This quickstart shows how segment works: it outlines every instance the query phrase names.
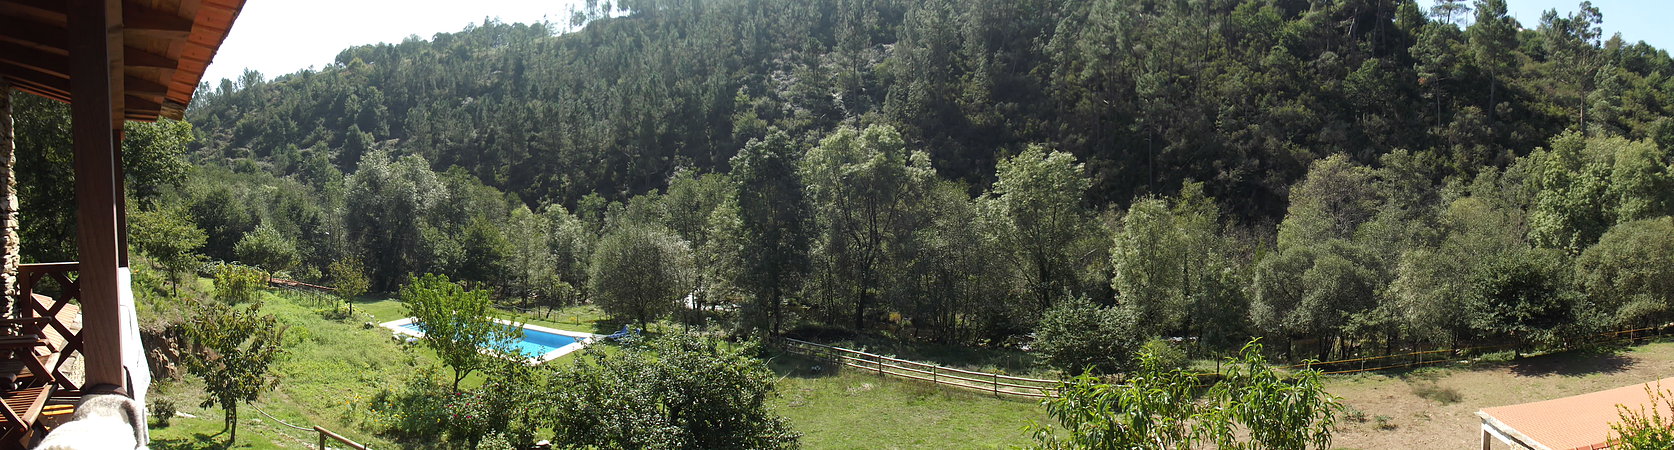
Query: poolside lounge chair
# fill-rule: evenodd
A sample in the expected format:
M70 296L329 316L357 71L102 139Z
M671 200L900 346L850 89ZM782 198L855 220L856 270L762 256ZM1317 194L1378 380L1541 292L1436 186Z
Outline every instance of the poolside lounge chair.
M606 339L616 340L624 338L634 334L628 325L624 325L622 329L615 333L605 336Z

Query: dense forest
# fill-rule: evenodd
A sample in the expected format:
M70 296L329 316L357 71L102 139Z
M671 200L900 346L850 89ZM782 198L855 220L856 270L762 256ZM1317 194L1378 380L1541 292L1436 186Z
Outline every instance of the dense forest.
M1034 332L1038 349L1065 352L1053 336L1120 336L1126 349L1149 337L1174 335L1220 350L1266 335L1285 356L1341 355L1410 346L1513 342L1529 347L1674 317L1674 62L1664 50L1601 35L1602 12L1589 4L1524 25L1507 16L1504 0L1416 2L1409 0L928 0L627 0L580 11L569 25L484 23L459 32L346 49L327 68L267 78L256 73L201 86L186 121L137 127L129 136L129 164L151 164L133 180L135 249L166 266L188 270L200 251L208 260L241 261L309 281L332 282L332 263L352 262L370 276L372 291L392 291L414 274L438 273L491 289L511 306L549 306L591 301L631 319L720 317L749 330L827 327L970 345L1019 345ZM20 148L63 146L50 104L20 101ZM59 242L51 224L25 231L27 257L54 260L70 250L30 242ZM24 191L25 212L68 194ZM21 152L20 171L65 161ZM1064 368L1102 367L1100 361L1069 361Z

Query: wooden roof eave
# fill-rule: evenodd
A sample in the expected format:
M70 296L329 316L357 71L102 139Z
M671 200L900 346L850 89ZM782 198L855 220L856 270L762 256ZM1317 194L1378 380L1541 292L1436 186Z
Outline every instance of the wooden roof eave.
M122 78L112 85L122 86L122 115L129 120L151 121L161 117L181 119L204 73L242 8L244 0L122 0ZM0 74L21 90L65 102L70 101L67 15L65 2L50 0L0 0Z

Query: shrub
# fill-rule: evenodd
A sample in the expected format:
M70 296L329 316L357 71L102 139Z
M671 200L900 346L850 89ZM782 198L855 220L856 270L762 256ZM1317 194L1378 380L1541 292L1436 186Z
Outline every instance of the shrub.
M1048 415L1060 423L1062 430L1032 425L1038 447L1050 449L1184 449L1205 447L1228 448L1273 448L1296 449L1329 447L1336 415L1342 408L1335 397L1325 391L1318 370L1305 370L1285 379L1262 359L1260 344L1246 344L1239 357L1228 361L1231 367L1224 380L1205 391L1194 376L1180 369L1166 369L1149 353L1140 353L1136 371L1119 384L1107 384L1087 374L1065 382L1058 397L1044 400Z
M147 407L154 422L156 427L161 428L165 428L169 426L170 422L177 412L177 408L173 401L166 399L159 398L151 401Z
M1612 425L1612 448L1631 450L1665 449L1674 448L1674 416L1664 417L1661 411L1674 410L1674 391L1660 389L1660 385L1655 389L1649 386L1645 388L1650 400L1649 408L1641 404L1638 410L1631 409L1623 405L1617 405L1620 421Z
M1065 301L1047 311L1041 320L1035 334L1034 349L1040 353L1042 363L1069 374L1093 373L1104 374L1116 373L1131 367L1135 350L1140 345L1132 318L1124 309L1112 307L1100 307L1085 298L1074 298Z
M447 416L446 401L451 392L449 386L438 381L434 371L426 368L394 389L386 388L380 391L371 398L370 409L376 416L375 421L383 427L386 434L401 440L432 442L438 441L445 430Z
M268 278L266 273L254 267L232 264L222 264L217 266L214 274L215 298L227 303L234 304L243 303L253 300L257 291L266 284Z
M798 437L786 420L769 410L766 400L774 393L773 374L754 354L757 349L726 346L720 342L677 333L643 341L633 339L619 352L604 352L590 347L570 366L555 374L548 386L564 386L549 397L543 425L555 430L555 443L566 448L795 448Z
M1141 346L1139 352L1151 355L1156 361L1159 366L1165 369L1184 369L1189 361L1185 352L1172 343L1162 339L1150 339Z

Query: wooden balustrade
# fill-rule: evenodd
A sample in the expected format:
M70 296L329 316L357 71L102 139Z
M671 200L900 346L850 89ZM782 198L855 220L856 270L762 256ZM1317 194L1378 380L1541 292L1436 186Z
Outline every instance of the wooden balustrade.
M80 388L61 372L65 363L72 355L85 356L82 334L76 320L80 305L72 305L72 300L79 304L81 295L79 281L75 276L79 269L79 262L61 262L59 263L19 264L18 293L13 300L14 311L21 317L38 317L49 318L48 337L56 344L62 340L61 347L50 350L59 354L50 368L51 376L60 389L75 391ZM58 284L57 299L36 293L42 281L50 280Z

